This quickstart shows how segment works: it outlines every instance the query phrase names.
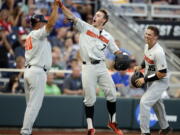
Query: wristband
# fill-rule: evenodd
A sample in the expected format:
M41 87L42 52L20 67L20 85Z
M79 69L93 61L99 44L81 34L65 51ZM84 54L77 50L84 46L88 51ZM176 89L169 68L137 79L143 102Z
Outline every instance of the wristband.
M145 82L151 82L152 81L159 80L159 79L156 74L152 74L152 75L147 76L144 78Z

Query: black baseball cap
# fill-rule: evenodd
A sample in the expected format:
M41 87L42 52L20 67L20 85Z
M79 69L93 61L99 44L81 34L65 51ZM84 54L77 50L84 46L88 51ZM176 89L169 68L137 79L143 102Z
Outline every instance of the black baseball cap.
M43 17L45 16L38 14L36 14L32 16L31 19L31 24L33 27L36 23L40 22L44 22L47 23L48 21Z

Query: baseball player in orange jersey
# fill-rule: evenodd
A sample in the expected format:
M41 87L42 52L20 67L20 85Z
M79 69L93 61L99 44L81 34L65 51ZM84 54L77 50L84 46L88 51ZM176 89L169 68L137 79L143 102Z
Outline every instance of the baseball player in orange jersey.
M25 91L27 108L26 106L26 108L24 117L23 126L21 130L21 135L28 135L32 134L32 128L40 109L43 101L45 86L47 78L47 72L51 67L52 62L51 47L48 41L47 42L47 37L52 29L56 21L58 13L58 2L56 1L55 0L53 9L50 17L48 21L48 22L45 20L43 15L33 15L31 18L31 24L33 29L29 34L26 40L25 47L25 55L26 61L25 66L26 68L24 74Z
M83 89L85 93L84 103L85 107L86 118L87 122L88 130L87 134L89 135L93 135L95 134L95 130L93 126L94 105L96 100L96 88L97 84L101 87L103 88L107 102L107 107L109 114L109 120L108 127L112 129L117 135L123 135L122 131L118 128L116 121L116 91L115 86L109 73L108 72L105 62L105 58L104 49L107 47L112 53L116 54L120 54L119 48L116 45L112 36L107 32L103 29L105 24L108 20L108 14L106 10L100 9L100 10L96 12L95 16L94 16L92 25L89 24L74 16L71 11L64 6L62 2L59 2L59 5L66 17L73 22L74 22L76 28L79 30L80 34L79 44L80 46L80 52L83 63L82 68L82 77Z
M153 107L160 124L161 130L159 131L159 135L168 135L172 130L172 128L170 128L168 123L166 119L166 114L165 110L164 105L161 98L162 93L168 88L167 69L167 65L165 55L163 49L157 41L159 36L159 31L156 27L152 26L148 26L148 27L145 32L145 41L147 44L145 45L144 56L144 60L140 67L135 67L135 70L140 70L144 68L145 68L145 78L141 78L135 81L138 86L144 85L142 84L146 83L147 87L147 89L145 93L142 97L140 101L140 126L142 134L143 135L150 135L149 123L150 117L150 108Z

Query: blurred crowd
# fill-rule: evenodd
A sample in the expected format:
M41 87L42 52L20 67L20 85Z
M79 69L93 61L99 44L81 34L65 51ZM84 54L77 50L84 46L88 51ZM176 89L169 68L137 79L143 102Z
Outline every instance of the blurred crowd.
M2 0L0 6L1 4L0 15L0 68L8 68L23 69L25 62L24 53L25 55L24 47L26 38L31 29L31 26L29 21L30 17L34 14L43 14L47 20L51 12L53 0L43 0L45 1L37 0ZM79 48L78 41L79 43L79 35L78 31L74 28L71 22L65 22L66 19L59 8L59 13L58 20L55 25L53 30L48 39L52 47L52 70L70 70L73 72L70 74L62 72L52 73L48 73L48 77L45 92L46 95L82 95L83 91L81 77L81 66L82 62L80 57ZM109 71L116 86L118 96L131 97L141 97L145 90L141 88L136 88L132 87L130 80L131 76L134 71L134 66L137 66L136 60L132 54L127 50L121 47L121 42L116 38L116 43L119 47L121 51L126 53L131 57L131 61L129 69L122 71L117 71L113 68L114 60L115 56L107 50L105 51L107 58L107 64ZM92 3L93 0L85 0L81 3L73 3L72 0L65 0L64 3L74 14L76 16L84 20L88 23L91 23L93 17L94 11L94 6ZM0 78L8 78L9 82L4 86L4 84L0 84L0 91L4 93L24 93L24 89L23 85L21 81L23 78L23 72L0 72ZM104 96L103 91L97 85L97 95Z
M149 3L154 4L165 5L163 4L170 5L175 5L180 4L180 1L178 0L109 0L112 1L115 3L123 3L121 4L128 3Z

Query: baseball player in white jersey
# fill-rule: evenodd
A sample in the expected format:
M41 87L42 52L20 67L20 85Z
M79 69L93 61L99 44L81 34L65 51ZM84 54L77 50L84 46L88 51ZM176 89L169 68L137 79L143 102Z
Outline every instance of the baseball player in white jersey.
M27 108L26 106L26 108L24 117L23 126L21 130L21 135L28 135L32 134L32 128L40 109L42 105L44 94L45 86L47 78L47 71L50 69L52 61L51 48L51 47L48 41L47 42L47 37L55 24L58 13L58 2L54 2L54 5L53 10L50 17L48 21L45 20L43 15L33 15L31 18L31 24L33 29L29 34L26 40L25 47L25 55L26 61L25 66L26 68L24 74L25 91Z
M152 106L154 110L159 121L159 122L161 129L159 132L159 135L168 135L172 129L173 128L170 128L168 123L166 119L166 114L165 110L164 105L161 98L162 93L168 88L167 67L166 58L163 49L157 41L159 36L159 29L153 26L148 26L148 27L145 32L145 42L147 43L145 46L144 55L144 59L141 65L142 66L135 67L135 70L139 70L145 68L145 77L139 79L135 81L138 86L142 86L145 82L147 86L147 89L145 93L142 97L140 101L140 126L142 134L143 135L150 135L149 123L150 117L150 109Z
M89 135L93 135L95 134L95 130L93 126L94 105L96 100L96 90L97 84L101 87L103 88L107 101L107 107L109 114L110 119L108 125L117 135L123 135L122 131L117 127L116 118L116 91L115 86L109 73L106 67L105 60L104 49L107 47L112 53L116 54L120 54L119 48L116 45L112 36L107 32L103 29L104 26L108 20L108 16L107 11L102 9L96 12L95 16L94 16L92 25L89 24L76 17L72 14L70 10L65 7L61 1L59 5L66 17L73 22L74 22L75 26L80 32L80 37L79 42L80 48L80 52L83 63L82 68L82 77L83 89L85 93L85 97L84 101L86 117L88 127L88 131L87 134Z

